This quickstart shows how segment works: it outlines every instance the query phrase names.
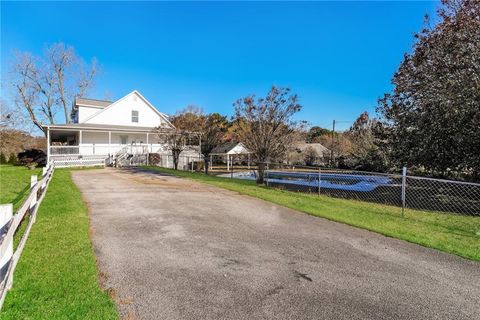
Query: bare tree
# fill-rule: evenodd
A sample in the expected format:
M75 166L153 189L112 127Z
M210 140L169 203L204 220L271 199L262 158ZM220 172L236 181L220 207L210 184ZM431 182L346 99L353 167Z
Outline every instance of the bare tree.
M155 130L160 141L166 145L167 150L171 153L173 160L174 169L178 171L179 158L181 153L188 148L187 143L191 134L190 132L184 131L163 126L158 126Z
M30 118L33 124L41 130L42 121L47 114L44 108L42 108L37 104L39 95L38 87L36 86L35 81L31 80L34 75L36 68L35 63L31 54L25 53L21 54L17 52L16 57L16 61L14 67L14 77L11 83L14 89L15 94L14 97L14 102L18 109L26 111Z
M164 138L170 151L172 155L173 160L174 170L178 170L179 159L180 155L186 148L186 139L187 139L186 135L181 132L177 131L172 131L174 132L164 134Z
M318 152L313 148L313 147L309 146L303 150L304 157L304 161L307 166L311 166L314 165L317 160L319 156Z
M237 100L234 105L235 109L235 118L237 120L237 135L239 140L243 142L246 147L251 150L258 164L258 171L257 183L264 183L264 178L265 162L275 160L282 160L288 150L294 141L296 136L298 124L292 119L293 115L301 110L297 95L291 95L289 88L278 88L273 86L265 98L260 98L256 99L253 95Z
M0 98L0 131L5 130L13 129L24 130L28 130L28 124L32 123L26 119L22 113L19 113L15 106L13 106L3 98Z
M36 57L27 52L16 52L12 66L10 84L13 90L15 105L23 112L27 113L33 124L42 131L42 124L47 123L53 124L59 122L69 123L72 103L74 98L85 94L88 89L92 87L97 71L97 64L95 58L88 67L79 56L77 56L73 48L62 43L55 43L45 49L44 57ZM59 109L63 111L63 116L59 118L56 113Z

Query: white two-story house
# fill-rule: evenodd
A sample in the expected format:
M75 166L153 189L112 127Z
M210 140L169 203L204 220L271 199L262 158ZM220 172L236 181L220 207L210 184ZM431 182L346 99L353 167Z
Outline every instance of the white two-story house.
M45 125L44 129L47 135L47 153L48 161L55 161L59 166L108 164L121 154L139 154L158 153L162 155L168 155L168 149L158 133L159 126L167 131L176 129L168 119L167 115L159 111L144 97L137 91L133 91L117 101L110 101L80 98L75 99L72 111L72 123L67 124ZM189 155L193 156L198 155L198 151L190 151Z

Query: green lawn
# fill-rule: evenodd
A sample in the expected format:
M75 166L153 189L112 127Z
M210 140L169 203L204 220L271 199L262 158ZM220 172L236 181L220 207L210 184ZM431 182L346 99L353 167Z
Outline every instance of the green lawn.
M473 260L480 261L480 217L476 217L412 210L406 210L403 218L398 207L394 207L352 200L339 199L323 196L271 189L256 185L254 181L224 178L209 176L199 173L193 173L156 167L146 167L147 169L171 174L196 180L258 198L287 207L312 215L321 217L380 233L384 235L404 240L458 255Z
M30 187L30 179L31 175L37 175L41 173L41 169L30 170L26 167L22 166L0 165L0 204L13 203L14 211L18 209L28 195Z
M13 289L8 293L0 315L0 319L119 319L114 303L107 293L100 289L97 276L96 262L89 235L89 221L86 207L82 200L80 192L72 182L69 170L57 169L37 214L37 220L33 227L14 275ZM14 182L8 181L7 177L15 179L22 176L24 172L20 172L16 175L13 168L1 167L2 188L0 192L3 200L6 193L12 197L13 191L4 189L4 186L16 186Z

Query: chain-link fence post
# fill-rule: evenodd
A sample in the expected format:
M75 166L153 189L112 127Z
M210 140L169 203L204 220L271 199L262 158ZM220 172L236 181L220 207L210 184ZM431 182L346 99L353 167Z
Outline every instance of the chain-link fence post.
M321 169L319 166L318 171L318 197L320 197L321 191Z
M404 217L404 213L406 201L406 186L407 168L405 167L403 167L402 176L402 187L401 192L402 210L402 217Z
M266 168L266 171L264 166L264 177L267 189L269 186L268 171L268 163L266 166L267 170Z

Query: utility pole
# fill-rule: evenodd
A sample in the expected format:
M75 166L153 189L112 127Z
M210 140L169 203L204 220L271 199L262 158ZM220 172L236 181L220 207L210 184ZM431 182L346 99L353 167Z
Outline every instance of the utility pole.
M337 121L333 120L333 123L331 135L331 151L330 162L330 166L333 167L334 163L334 140L335 126L336 122Z

